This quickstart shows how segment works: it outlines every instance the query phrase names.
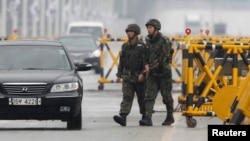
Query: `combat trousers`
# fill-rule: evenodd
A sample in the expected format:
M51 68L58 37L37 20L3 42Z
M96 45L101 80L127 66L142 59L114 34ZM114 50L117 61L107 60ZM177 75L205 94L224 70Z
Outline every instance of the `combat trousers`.
M145 99L146 117L147 117L151 118L153 112L155 101L159 92L160 92L163 100L163 102L166 106L166 108L168 113L172 113L174 109L173 105L172 88L172 79L170 78L163 78L155 76L149 75L146 81L146 91L145 89L146 94Z
M139 109L141 114L145 114L145 106L144 102L145 96L145 92L144 83L140 82L133 83L129 81L123 81L122 83L122 87L123 97L122 101L120 105L120 115L123 114L128 115L131 111L132 106L133 102L133 100L136 93L137 96L138 103L139 105Z

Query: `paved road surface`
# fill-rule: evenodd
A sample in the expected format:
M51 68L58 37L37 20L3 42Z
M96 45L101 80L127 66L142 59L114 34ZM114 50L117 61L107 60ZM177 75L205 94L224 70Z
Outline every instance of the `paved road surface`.
M140 118L139 111L137 103L134 103L131 114L128 118L127 128L122 127L112 122L112 114L108 116L110 116L111 123L112 127L108 127L108 128L104 130L112 130L109 128L117 128L116 132L117 136L113 135L109 136L107 140L116 140L124 141L128 139L136 141L139 140L150 141L154 139L154 141L179 141L183 140L202 141L207 141L207 124L223 124L218 118L214 117L194 117L197 121L197 126L194 128L187 128L186 123L185 116L181 116L181 112L175 112L174 114L176 121L172 126L164 127L161 126L161 122L164 120L166 113L164 105L162 103L162 99L160 95L158 95L155 107L156 112L153 116L153 121L154 127L138 127L138 122ZM105 107L103 107L104 109L102 112L105 113L105 109L111 111L111 113L116 114L118 113L121 96L120 85L118 84L106 83L108 84L104 84L105 88L102 92L98 94L93 96L93 104L95 101L96 97L100 96L100 101L106 98L109 99L111 95L112 97ZM175 84L174 90L176 91L173 95L175 102L175 108L178 103L177 98L180 94L178 90L180 88L179 84ZM88 84L89 91L97 91L95 86L99 83L95 82L92 84ZM98 104L96 107L90 108L87 113L90 114L93 109L98 110ZM93 122L98 123L95 119ZM113 99L116 103L112 103ZM95 116L98 117L98 115ZM101 117L100 118L101 121Z

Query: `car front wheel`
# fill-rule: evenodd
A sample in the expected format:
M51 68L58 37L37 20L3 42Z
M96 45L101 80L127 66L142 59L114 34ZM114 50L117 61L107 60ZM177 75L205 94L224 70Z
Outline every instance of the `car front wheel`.
M81 130L82 128L82 113L81 108L79 112L76 116L75 116L71 118L67 121L67 129L72 130Z

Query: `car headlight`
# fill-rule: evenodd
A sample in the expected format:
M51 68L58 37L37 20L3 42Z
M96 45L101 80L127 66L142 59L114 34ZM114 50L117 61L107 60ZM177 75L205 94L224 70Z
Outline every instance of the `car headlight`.
M89 58L100 57L100 50L99 49L94 51L90 54L89 53Z
M71 91L76 90L80 87L79 86L77 82L72 82L74 83L68 83L54 84L52 87L51 92L60 92Z

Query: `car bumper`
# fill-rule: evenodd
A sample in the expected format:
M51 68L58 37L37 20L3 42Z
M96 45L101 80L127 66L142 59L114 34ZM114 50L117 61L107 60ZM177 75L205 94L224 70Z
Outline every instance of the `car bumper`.
M75 91L74 94L68 94L70 95L65 94L65 93L61 95L57 94L58 95L34 96L8 96L0 97L0 119L7 120L29 119L44 120L66 120L78 114L81 108L82 100L82 96L78 95ZM10 98L40 98L41 102L37 105L11 105L9 101L10 101Z

